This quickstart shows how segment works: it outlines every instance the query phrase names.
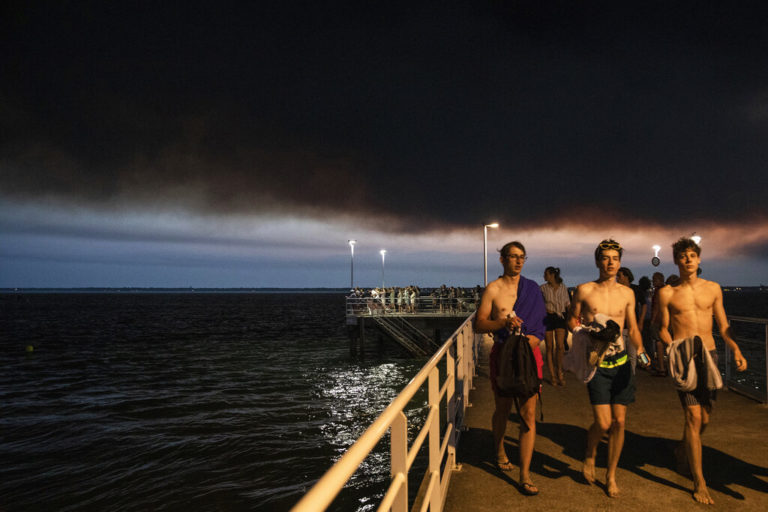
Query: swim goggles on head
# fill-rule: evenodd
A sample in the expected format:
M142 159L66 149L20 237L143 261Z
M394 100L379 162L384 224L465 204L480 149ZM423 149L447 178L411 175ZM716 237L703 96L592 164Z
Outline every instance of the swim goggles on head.
M621 250L621 246L618 242L612 241L603 241L597 246L601 249L606 250Z

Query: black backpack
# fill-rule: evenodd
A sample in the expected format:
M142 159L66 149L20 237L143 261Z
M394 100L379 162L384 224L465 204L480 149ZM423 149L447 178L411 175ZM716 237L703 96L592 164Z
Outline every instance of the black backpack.
M535 357L526 336L522 334L510 334L502 347L499 355L496 382L499 395L507 397L514 397L516 408L519 414L521 401L526 401L532 396L538 394L540 399L541 380L538 376L538 372ZM543 421L543 409L540 416Z

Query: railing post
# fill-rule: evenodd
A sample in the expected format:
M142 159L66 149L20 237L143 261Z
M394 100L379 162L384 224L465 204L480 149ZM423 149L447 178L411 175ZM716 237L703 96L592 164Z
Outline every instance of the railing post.
M725 369L726 389L730 389L731 371L731 366L730 361L731 357L730 350L728 344L724 344L725 346L724 355L725 353Z
M454 339L454 345L456 348L456 359L457 363L456 368L456 379L463 382L465 373L464 371L465 359L464 346L463 341L463 337L459 331Z
M474 359L473 348L471 343L472 337L472 330L470 324L466 324L462 330L462 342L464 345L465 360L464 365L465 369L464 390L464 403L465 407L470 407L469 398L470 391L473 387L474 365Z
M408 481L407 458L408 445L407 444L407 419L403 411L399 411L391 425L390 429L391 435L391 477L393 481L399 472L405 477L401 486L397 493L392 506L392 511L397 512L408 512Z
M447 463L451 468L455 468L456 464L457 431L456 430L457 404L455 393L456 365L454 357L450 348L446 352L445 358L446 360L446 373L447 385L446 389L447 403L447 421L453 426L448 443L447 450ZM454 337L453 344L455 348L456 339Z
M428 396L429 410L436 412L429 427L428 441L429 461L429 473L433 478L436 474L437 481L432 487L432 491L430 496L424 498L430 501L430 511L440 512L442 504L441 494L440 467L441 462L440 451L440 417L439 410L440 406L439 385L439 370L436 365L429 374L428 387Z

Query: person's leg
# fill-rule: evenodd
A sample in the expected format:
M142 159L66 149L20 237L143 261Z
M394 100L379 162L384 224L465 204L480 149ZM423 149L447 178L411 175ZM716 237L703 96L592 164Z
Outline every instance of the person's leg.
M558 378L560 385L565 385L565 378L563 368L563 361L565 345L566 333L565 329L555 329L556 359L555 366L558 373Z
M624 443L626 414L627 406L619 404L612 404L611 409L612 419L609 437L608 448L608 463L606 473L606 486L609 497L618 497L619 493L619 489L616 483L616 471Z
M504 437L506 430L507 422L514 400L512 397L504 397L494 394L495 402L495 409L492 418L492 427L494 439L494 448L497 466L504 471L512 471L512 465L506 453L504 445Z
M666 375L667 371L665 363L666 346L663 342L657 339L656 342L656 357L655 361L656 369L660 374Z
M587 433L587 443L584 462L582 472L584 477L589 483L593 483L595 479L595 461L597 448L602 438L611 426L611 408L610 404L592 404L594 420Z
M709 494L703 474L702 461L702 450L701 435L705 428L709 420L709 415L706 409L699 405L689 405L685 407L685 425L683 441L694 485L693 497L696 501L706 504L714 504L714 501Z
M535 443L536 429L536 408L538 395L533 395L521 405L520 412L521 420L519 438L520 468L519 481L525 494L537 494L538 490L533 483L530 476L530 466Z
M557 375L553 366L553 355L554 349L553 344L554 332L548 329L545 333L546 361L550 377L550 382L553 386L557 385Z

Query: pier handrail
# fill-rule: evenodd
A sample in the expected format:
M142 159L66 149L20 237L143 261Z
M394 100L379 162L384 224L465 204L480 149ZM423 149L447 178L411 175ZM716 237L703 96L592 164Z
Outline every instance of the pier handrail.
M476 363L476 343L472 313L457 329L360 437L291 510L291 512L313 512L326 510L364 460L376 446L380 439L391 429L390 443L391 451L391 481L378 510L393 510L397 512L408 512L408 472L424 440L428 438L428 460L426 493L421 510L441 511L446 497L451 473L455 468L455 451L464 416ZM428 413L424 423L409 450L405 409L426 381L428 385ZM444 437L440 440L440 405L445 395L447 408L447 423ZM444 383L440 387L438 365L444 359L446 363L446 374ZM447 453L448 458L441 475L440 466Z
M731 369L732 354L728 345L725 345L725 382L728 388L757 400L763 403L768 403L768 319L764 318L760 318L737 316L728 315L729 324L733 321L752 324L762 324L764 327L764 367L758 372L762 374L760 379L761 389L757 390L751 386L747 386L737 380L738 374L735 376ZM757 368L748 368L748 372L752 369L756 372ZM743 352L745 348L741 347Z

